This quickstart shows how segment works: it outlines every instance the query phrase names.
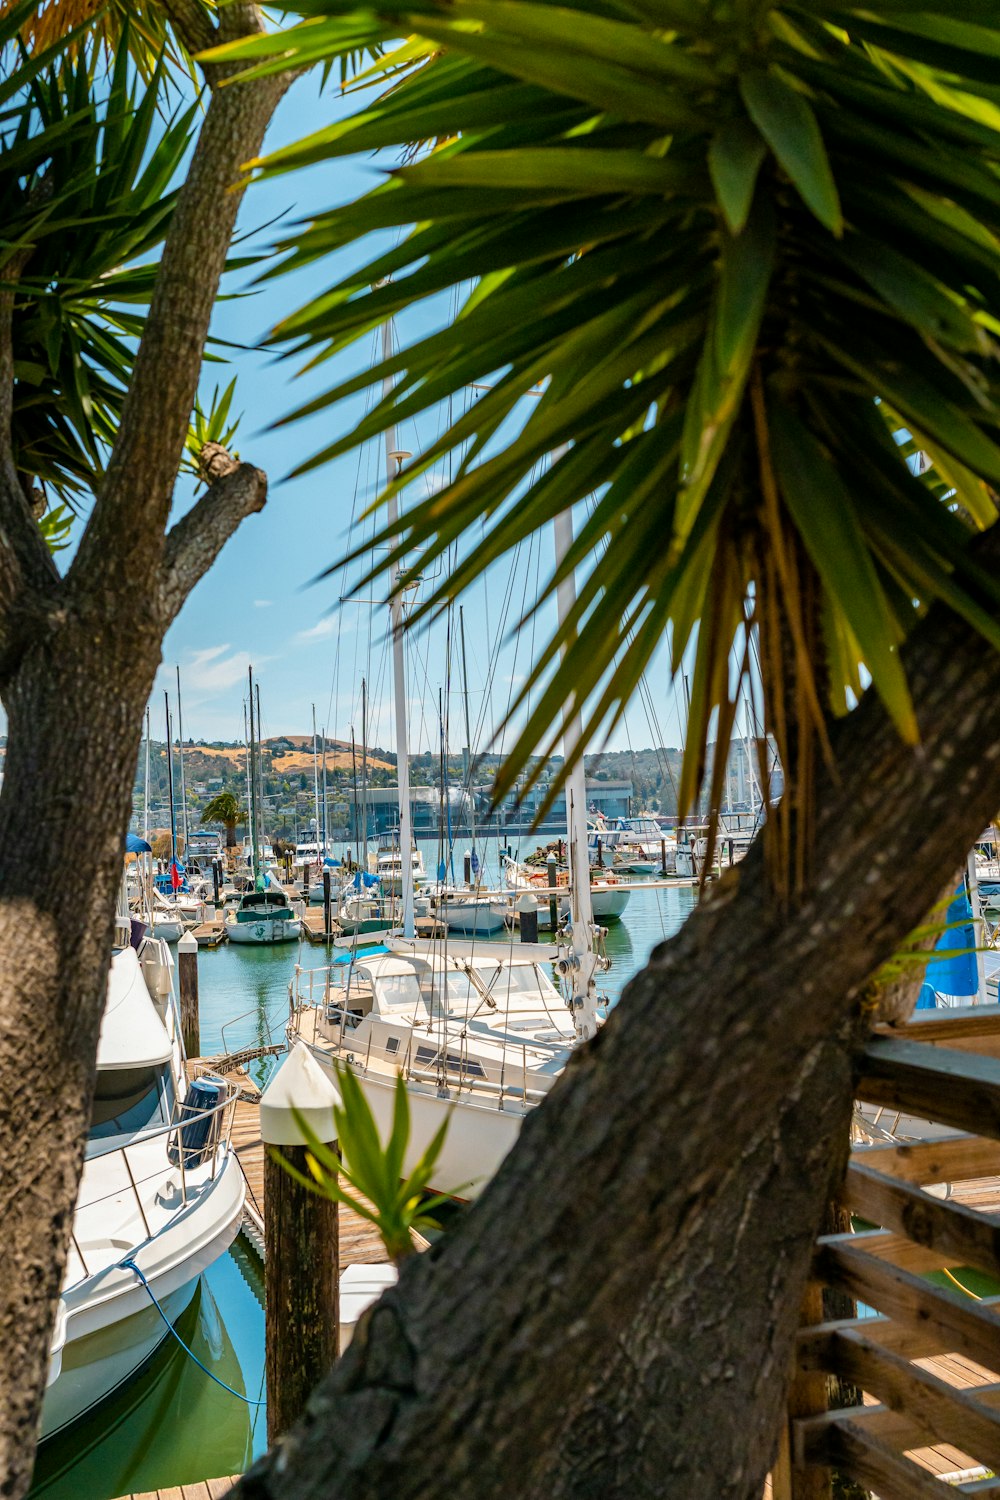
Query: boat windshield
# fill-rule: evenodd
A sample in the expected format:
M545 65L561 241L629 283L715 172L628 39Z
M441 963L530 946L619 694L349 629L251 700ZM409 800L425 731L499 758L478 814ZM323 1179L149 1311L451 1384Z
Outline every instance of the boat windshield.
M122 1137L130 1138L141 1132L157 1128L170 1122L173 1091L169 1066L161 1064L150 1067L103 1069L98 1071L86 1154L89 1158L117 1148L122 1144Z

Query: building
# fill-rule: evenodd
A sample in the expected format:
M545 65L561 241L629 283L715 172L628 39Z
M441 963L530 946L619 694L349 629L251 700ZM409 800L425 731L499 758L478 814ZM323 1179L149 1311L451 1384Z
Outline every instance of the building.
M634 782L630 779L603 780L591 779L586 780L587 811L588 817L599 812L609 819L630 816ZM533 822L548 793L549 785L547 780L519 794L514 791L505 797L500 806L502 826L525 826ZM566 799L564 791L560 791L546 815L543 826L566 828ZM488 805L489 788L478 788L477 792L483 797Z

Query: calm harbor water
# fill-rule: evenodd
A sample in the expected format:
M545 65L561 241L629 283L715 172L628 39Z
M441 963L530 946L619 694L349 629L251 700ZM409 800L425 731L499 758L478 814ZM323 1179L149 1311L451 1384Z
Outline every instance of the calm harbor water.
M248 1406L207 1378L173 1339L167 1339L141 1377L64 1434L41 1446L32 1495L45 1500L100 1500L242 1472L266 1447L266 1416L263 1406ZM283 1037L288 1008L288 985L296 962L316 968L327 962L324 948L286 943L269 948L229 944L199 954L202 1053L206 1055ZM207 1272L179 1331L202 1362L227 1384L256 1402L264 1398L264 1333L262 1268L255 1254L240 1237L230 1252ZM634 890L623 920L610 926L606 947L613 966L600 985L612 1002L658 943L678 930L695 903L691 889ZM420 842L428 875L437 871L437 841ZM495 841L484 855L484 879L498 881ZM269 1064L254 1065L262 1083ZM460 875L462 846L456 846L455 863ZM521 853L530 852L535 842L525 839Z

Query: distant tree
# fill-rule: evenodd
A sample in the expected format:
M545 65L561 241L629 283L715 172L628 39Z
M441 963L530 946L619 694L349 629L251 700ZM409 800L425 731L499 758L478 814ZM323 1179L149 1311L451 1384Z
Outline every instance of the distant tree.
M227 849L236 847L236 826L246 818L246 812L232 792L224 791L214 796L202 811L202 821L206 823L222 824L225 828Z

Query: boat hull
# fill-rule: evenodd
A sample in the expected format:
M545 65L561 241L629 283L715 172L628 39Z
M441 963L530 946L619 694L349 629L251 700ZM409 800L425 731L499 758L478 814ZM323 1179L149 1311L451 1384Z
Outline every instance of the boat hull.
M591 901L594 920L600 922L615 921L621 918L628 904L631 893L627 887L613 887L591 886ZM561 909L567 913L570 907L569 898L562 900Z
M43 1411L41 1437L44 1441L79 1419L135 1376L170 1334L156 1309L150 1301L145 1309L67 1344L63 1352L61 1372L46 1393ZM160 1301L171 1324L175 1323L188 1308L197 1286L199 1277L195 1276Z
M258 920L238 922L233 921L226 924L226 930L230 941L238 943L253 944L266 944L296 940L300 936L301 924L297 917L291 920L262 918Z
M409 1174L446 1120L450 1121L429 1189L469 1200L479 1196L517 1140L526 1112L520 1098L507 1098L502 1109L498 1097L483 1096L483 1102L472 1102L465 1091L456 1099L453 1094L439 1097L433 1084L423 1086L411 1081L407 1087L411 1130L402 1172ZM384 1142L392 1131L396 1078L355 1071ZM310 1046L311 1052L331 1076L335 1076L332 1054L326 1049Z
M454 901L439 901L436 906L436 916L446 924L449 931L467 935L486 935L505 929L508 913L507 907L497 902L481 901Z

